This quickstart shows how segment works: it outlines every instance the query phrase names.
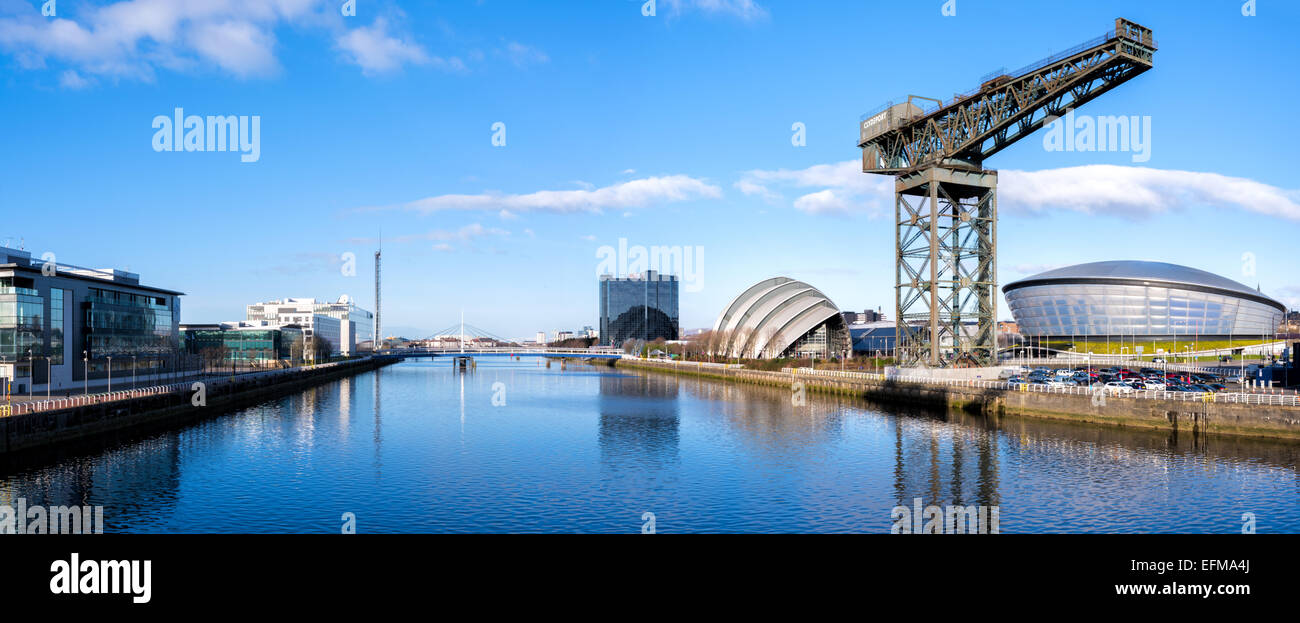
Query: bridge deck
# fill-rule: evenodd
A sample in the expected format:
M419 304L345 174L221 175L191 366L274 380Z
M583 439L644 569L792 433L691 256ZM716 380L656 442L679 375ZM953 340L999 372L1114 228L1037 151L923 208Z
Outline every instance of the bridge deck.
M485 356L575 358L592 359L617 359L623 356L621 352L592 351L577 349L443 349L404 349L399 351L382 351L382 355L406 358L415 357L450 357L459 356L478 357Z

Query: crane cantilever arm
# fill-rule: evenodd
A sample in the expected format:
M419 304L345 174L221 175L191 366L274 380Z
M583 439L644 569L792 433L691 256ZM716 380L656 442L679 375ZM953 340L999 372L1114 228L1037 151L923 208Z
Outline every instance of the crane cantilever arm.
M914 172L940 163L981 168L984 160L1043 126L1048 120L1095 98L1151 68L1156 45L1151 30L1124 19L1117 19L1115 31L1026 68L988 80L978 89L928 113L909 103L889 108L861 124L860 133L864 172L896 175Z

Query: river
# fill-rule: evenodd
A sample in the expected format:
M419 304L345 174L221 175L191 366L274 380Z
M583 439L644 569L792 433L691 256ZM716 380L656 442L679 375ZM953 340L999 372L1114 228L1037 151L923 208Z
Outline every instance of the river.
M1000 532L1240 532L1248 512L1258 532L1300 532L1300 443L1119 429L1022 418L987 418L876 406L859 400L810 394L802 407L792 404L790 391L571 363L481 358L472 372L457 372L448 359L407 361L163 433L140 436L78 451L9 460L0 467L0 504L103 506L106 533L337 533L354 518L356 532L890 532L895 506L996 506Z

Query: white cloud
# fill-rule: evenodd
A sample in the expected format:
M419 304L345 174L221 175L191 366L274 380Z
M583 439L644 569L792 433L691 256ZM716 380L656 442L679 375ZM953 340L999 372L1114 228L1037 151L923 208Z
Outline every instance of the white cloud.
M677 202L703 198L721 198L721 189L702 180L683 175L673 175L632 180L603 187L577 190L552 190L521 194L486 193L471 195L441 195L424 198L397 207L408 210L426 213L449 210L488 211L508 210L512 213L535 211L562 213L586 212L597 213L607 209L623 209L641 207L652 204Z
M1088 165L1030 172L1014 170L999 171L998 189L999 210L1005 212L1051 212L1064 210L1092 214L1105 214L1133 218L1145 217L1195 206L1228 208L1300 221L1300 193L1248 179L1212 173L1109 165ZM815 214L846 213L883 214L892 208L894 184L892 176L862 174L860 160L852 160L833 164L818 165L798 170L755 170L744 173L733 186L745 194L777 202L783 198L781 189L820 189L800 196L792 202L796 209Z
M765 18L768 16L768 11L753 0L660 0L660 5L666 7L668 16L677 16L689 11L695 11L712 14L725 14L734 16L747 21Z
M890 177L862 174L860 161L852 160L838 163L815 165L804 169L754 170L745 173L733 186L747 196L758 196L770 202L777 202L783 199L782 189L799 191L814 188L822 189L799 196L793 203L795 208L812 214L831 214L864 213L870 215L883 214L892 204L893 181Z
M66 16L48 18L40 16L40 2L30 6L30 10L0 18L0 48L12 53L25 68L44 68L47 58L68 64L83 74L151 80L156 67L183 68L206 62L239 77L269 74L278 68L274 55L275 38L271 31L278 23L306 18L323 0L124 0L100 6L78 7Z
M1300 220L1300 204L1297 193L1252 180L1212 173L1106 165L1083 166L1030 172L1011 170L1000 172L999 191L999 208L1037 212L1063 210L1133 217L1144 217L1193 206L1225 207L1293 220Z
M435 230L416 236L418 238L436 241L441 241L431 246L434 250L446 252L454 250L455 246L449 243L455 242L464 246L470 246L477 239L488 237L500 237L509 236L510 232L502 229L485 227L477 222L454 231L446 230Z
M420 65L433 65L442 69L454 71L463 71L467 68L459 58L446 59L430 55L418 44L390 34L388 30L388 21L380 16L370 26L353 29L344 34L337 39L338 46L346 52L349 61L361 67L364 74L371 75L393 72L407 64Z
M9 53L23 69L45 69L51 62L63 65L59 70L75 70L80 78L99 77L152 81L157 70L190 71L211 67L239 78L267 76L278 72L275 29L284 27L324 30L350 63L356 64L368 75L390 72L407 65L427 65L454 72L465 71L467 65L459 58L433 56L415 41L390 32L390 21L381 16L368 26L346 29L354 20L339 17L339 3L333 0L115 0L98 6L87 3L59 3L59 17L49 19L40 15L41 3L11 2L0 13L0 50ZM515 52L522 62L535 62L546 55L524 45ZM77 80L60 79L67 88Z
M829 189L804 195L795 200L793 204L796 209L813 214L848 214L855 210L856 204L851 197L837 195L834 190Z
M455 231L439 230L434 230L423 235L429 239L434 240L463 241L468 241L487 236L508 236L510 232L502 229L485 227L477 222L463 227Z
M77 72L73 70L65 70L60 76L60 86L67 89L74 90L85 88L91 85L91 81L84 78Z
M223 69L236 76L244 77L269 73L278 66L273 53L274 37L251 23L231 20L218 23L206 23L198 25L193 30L192 39L194 48L201 55L211 60Z
M519 67L524 67L534 64L544 64L550 61L549 57L542 51L534 47L517 42L512 41L507 44L504 51L507 58L514 64Z

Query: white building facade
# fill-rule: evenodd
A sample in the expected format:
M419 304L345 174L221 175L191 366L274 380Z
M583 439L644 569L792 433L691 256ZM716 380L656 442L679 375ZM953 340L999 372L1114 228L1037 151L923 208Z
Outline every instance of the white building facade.
M356 306L346 294L334 302L320 302L313 298L289 298L252 304L246 307L246 320L251 323L262 323L281 326L296 325L302 328L306 337L318 337L329 342L333 354L353 355L357 353L359 344L370 348L373 343L373 313Z

